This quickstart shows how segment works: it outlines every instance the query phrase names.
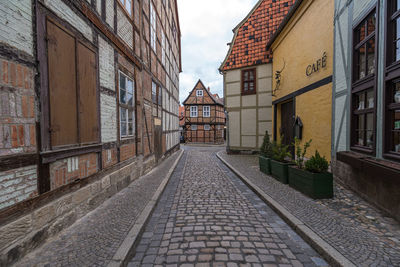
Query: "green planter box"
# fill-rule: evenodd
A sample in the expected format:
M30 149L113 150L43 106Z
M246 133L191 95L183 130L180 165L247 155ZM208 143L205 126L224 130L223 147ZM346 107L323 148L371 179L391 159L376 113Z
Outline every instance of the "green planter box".
M314 173L299 169L293 166L288 168L289 174L289 185L293 188L314 199L318 199L333 198L333 175L330 173Z
M271 173L271 168L270 163L271 159L270 158L262 157L264 156L259 156L259 163L260 171L266 174L270 175Z
M285 163L276 161L271 159L270 161L271 167L271 173L274 178L281 182L285 184L288 184L288 166L293 165L292 163Z

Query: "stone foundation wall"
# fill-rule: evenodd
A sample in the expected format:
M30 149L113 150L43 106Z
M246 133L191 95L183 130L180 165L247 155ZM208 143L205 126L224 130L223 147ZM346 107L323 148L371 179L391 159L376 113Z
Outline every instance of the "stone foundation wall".
M363 198L389 214L399 221L400 221L400 177L397 179L393 179L386 177L383 175L379 177L370 175L364 168L359 169L355 168L348 164L336 160L332 160L332 171L334 175L334 178L344 185L357 193Z

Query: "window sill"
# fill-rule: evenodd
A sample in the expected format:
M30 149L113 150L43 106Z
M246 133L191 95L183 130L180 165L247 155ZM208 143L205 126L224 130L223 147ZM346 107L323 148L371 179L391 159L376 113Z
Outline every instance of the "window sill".
M361 170L365 173L367 173L372 176L379 178L392 179L400 179L400 163L390 161L383 159L379 159L369 156L354 152L350 151L337 152L337 160L346 163L359 170Z
M248 95L252 95L256 94L256 91L253 91L249 92L241 92L241 95L244 96Z

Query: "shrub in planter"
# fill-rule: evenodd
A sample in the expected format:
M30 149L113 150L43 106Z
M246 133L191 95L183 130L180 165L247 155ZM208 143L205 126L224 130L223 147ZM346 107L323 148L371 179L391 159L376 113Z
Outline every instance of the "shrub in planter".
M305 164L305 169L299 168L296 166L291 166L289 169L289 185L294 188L314 199L333 198L333 178L332 174L328 172L329 165L325 157L321 157L318 151L316 151L314 156L309 160Z
M268 132L269 131L266 131L261 148L260 149L259 163L260 169L263 173L267 174L271 174L270 160L272 156L272 144L270 141L270 136Z
M286 184L288 183L288 166L293 164L291 162L287 160L287 159L291 157L291 155L289 151L289 146L285 145L280 142L277 142L279 143L274 142L272 148L273 156L272 154L271 167L271 175L279 181ZM281 137L282 141L283 137Z

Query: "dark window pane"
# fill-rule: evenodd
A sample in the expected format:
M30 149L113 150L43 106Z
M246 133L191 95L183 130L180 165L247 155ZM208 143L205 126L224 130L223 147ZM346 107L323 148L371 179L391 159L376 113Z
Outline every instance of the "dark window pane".
M127 86L127 90L128 94L133 94L133 81L128 79Z
M357 27L356 32L356 36L357 40L356 44L360 42L365 39L366 35L365 36L366 30L365 25L365 21L364 21L359 25L361 26Z
M374 93L373 89L367 91L366 106L368 108L374 108Z
M358 105L357 106L358 108L356 109L361 110L365 109L366 105L365 104L365 92L361 92L356 95L357 97L357 101Z
M367 23L367 35L368 35L374 32L375 31L376 19L376 15L375 13L369 17Z
M244 81L248 81L249 77L249 73L250 72L246 71L244 73Z
M254 90L254 82L250 82L249 85L249 90L252 91Z
M366 76L365 63L366 59L365 52L365 45L361 46L356 52L358 56L358 60L357 64L358 66L358 70L357 75L358 73L358 79L362 79L363 78Z
M400 153L400 132L394 132L393 135L393 151L398 152L396 153Z
M120 83L119 86L120 88L125 90L126 88L126 80L123 74L120 73L120 80L119 78Z
M126 124L127 122L126 113L126 109L122 108L120 108L120 124L121 132L121 136L126 136L127 134Z
M393 24L393 32L394 50L396 51L393 51L395 57L395 61L396 61L400 60L400 17L396 19L392 22Z
M393 100L391 100L395 103L400 103L400 81L398 81L392 86L394 87L393 90Z
M133 106L133 95L129 94L127 94L128 105Z
M120 90L120 103L126 104L126 91L124 90Z
M364 114L362 115L358 115L358 130L364 130L365 128L365 116Z
M367 135L367 139L366 142L367 140L366 146L370 148L373 148L374 140L374 138L373 131L366 131Z
M376 73L375 72L375 38L373 38L367 42L367 75Z
M400 130L400 110L397 110L393 112L393 117L394 117L393 121L394 121L393 129L396 130Z
M250 80L254 80L254 73L255 72L251 71L249 73L249 78Z
M364 146L364 131L358 131L357 138L358 136L357 143L359 146Z
M374 127L374 115L373 113L369 113L368 115L367 113L367 123L366 127L367 131L366 130L367 136L367 143L366 145L371 148L373 147L374 137L373 131Z
M244 84L244 91L248 91L248 84L246 81Z

